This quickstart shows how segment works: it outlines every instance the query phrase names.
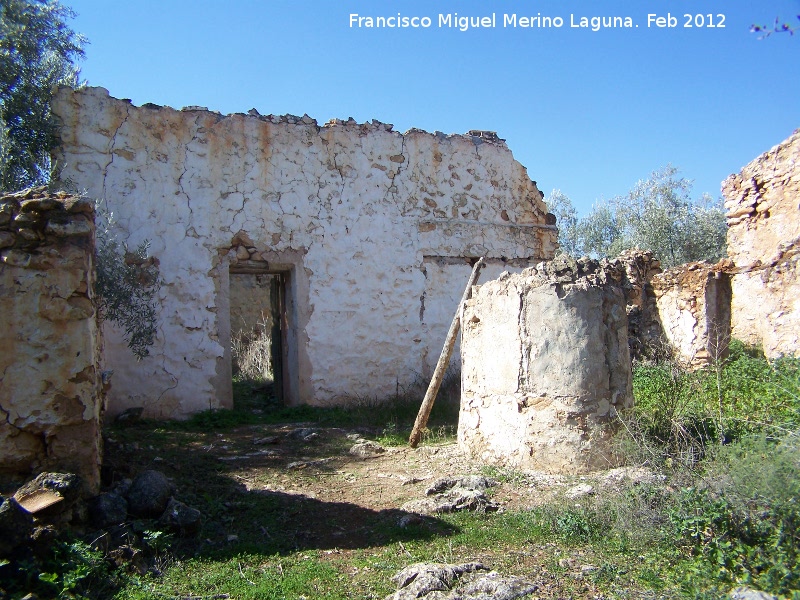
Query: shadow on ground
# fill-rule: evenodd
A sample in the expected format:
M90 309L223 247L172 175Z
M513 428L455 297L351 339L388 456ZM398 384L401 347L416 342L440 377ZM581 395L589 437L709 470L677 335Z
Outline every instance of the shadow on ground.
M196 538L178 540L172 549L183 555L223 557L242 553L285 554L304 550L357 549L383 546L400 541L422 540L459 533L457 528L437 518L425 517L396 508L370 509L370 498L364 496L364 502L320 500L303 483L340 475L354 459L346 453L352 442L346 436L348 430L336 428L315 428L311 441L294 435L298 430L315 427L308 423L247 425L216 432L191 430L180 424L142 422L108 430L104 470L105 482L110 486L150 468L164 472L176 485L175 498L201 511L204 525ZM253 440L278 438L273 444L256 446ZM137 528L157 528L156 522L142 522Z

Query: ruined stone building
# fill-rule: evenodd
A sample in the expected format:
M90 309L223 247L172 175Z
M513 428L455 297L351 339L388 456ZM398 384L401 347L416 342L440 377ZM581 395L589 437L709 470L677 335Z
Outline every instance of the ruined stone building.
M136 363L118 332L105 326L105 368L114 370L109 401L109 414L140 405L150 417L183 417L201 410L231 405L231 316L253 300L242 300L238 291L254 287L231 282L244 276L270 281L261 298L281 337L280 391L286 403L328 403L354 396L384 397L432 371L473 261L487 256L486 279L552 258L558 233L536 186L502 141L489 132L449 135L411 130L402 135L386 124L335 120L321 126L308 116L222 115L196 106L178 110L112 98L104 88L62 89L56 94L52 110L60 122L61 145L56 155L63 182L103 202L114 218L113 231L131 248L148 239L151 254L159 260L162 278L158 340L149 357Z
M95 316L94 281L94 201L61 193L51 197L43 187L14 194L0 195L0 360L0 472L36 473L50 469L70 471L81 475L88 489L98 488L101 453L102 378L99 367L100 337Z
M386 398L418 378L430 377L472 266L482 256L488 262L479 287L463 311L463 381L459 441L488 461L559 471L585 471L610 463L604 426L632 402L629 354L663 334L687 364L698 366L716 358L720 340L730 335L762 346L769 357L800 352L800 252L800 131L724 181L731 260L715 265L694 263L661 273L655 256L638 250L604 262L554 258L558 232L536 186L496 133L477 131L455 136L413 129L401 135L386 124L334 120L321 126L308 116L222 115L202 108L136 107L101 88L60 89L52 102L62 137L56 155L62 183L86 197L32 190L0 199L0 338L6 351L0 359L0 469L27 473L55 467L81 473L90 488L99 486L101 416L140 406L147 417L176 418L232 404L232 343L246 327L271 332L271 357L277 395L287 404L339 403L354 396ZM94 198L103 201L103 221L112 213L110 233L133 249L146 239L161 271L157 340L148 357L136 362L120 332L107 322L99 332L94 298ZM114 371L106 399L104 370Z
M462 394L458 430L459 446L487 463L560 473L580 473L613 465L608 425L614 422L619 411L633 405L631 369L624 285L626 267L619 261L580 260L551 261L517 274L505 274L478 287L464 309L462 348Z
M796 130L792 136L746 165L741 172L726 179L722 186L727 211L729 256L735 266L732 284L732 336L748 343L762 346L766 355L771 358L781 355L800 355L800 130Z

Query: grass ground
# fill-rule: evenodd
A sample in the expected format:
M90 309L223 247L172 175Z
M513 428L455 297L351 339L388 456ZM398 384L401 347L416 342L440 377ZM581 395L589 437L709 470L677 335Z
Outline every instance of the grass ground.
M800 599L800 477L800 382L796 360L773 364L741 350L719 369L693 375L664 365L639 368L635 378L637 409L626 417L620 447L633 464L646 466L644 478L558 477L483 466L460 453L453 439L458 394L452 392L437 404L429 432L421 447L413 451L404 444L422 395L408 393L385 405L362 399L349 408L275 407L267 387L237 383L235 410L204 413L186 422L139 422L106 430L106 484L148 469L160 469L176 483L176 498L203 512L203 526L199 536L186 539L160 532L155 521L132 521L112 531L59 541L46 559L0 565L7 597L20 598L31 589L41 597L144 598L383 598L395 590L390 577L410 563L428 561L455 563L478 561L506 575L522 576L536 583L538 598L722 598L736 585L749 585L787 598ZM436 478L478 473L492 477L500 483L490 491L498 512L446 514L403 522L405 501L419 498ZM347 454L355 436L380 440L389 450L375 459L359 460ZM594 493L571 500L566 493L577 483L592 485ZM16 579L8 576L12 567L19 571Z

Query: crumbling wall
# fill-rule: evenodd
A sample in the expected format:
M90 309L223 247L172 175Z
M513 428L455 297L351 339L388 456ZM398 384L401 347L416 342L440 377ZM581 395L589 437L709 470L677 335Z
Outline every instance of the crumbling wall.
M476 288L464 311L462 334L462 398L458 433L459 445L488 463L563 473L583 472L607 466L613 461L608 444L609 426L617 411L632 404L631 365L627 339L626 301L621 283L625 274L621 266L583 259L577 262L553 261L515 275L507 274Z
M100 418L103 407L99 369L99 343L93 295L94 259L94 203L64 194L48 195L44 187L0 197L0 348L0 471L28 474L44 470L67 471L80 474L91 492L98 488L101 451Z
M656 303L665 338L672 348L675 358L692 368L702 367L726 356L731 334L731 308L732 294L728 260L714 265L704 262L692 262L668 270L654 277L652 283L656 296Z
M115 372L109 408L114 413L130 406L144 406L148 416L179 416L230 404L230 362L229 271L243 262L286 273L290 343L290 403L326 403L354 395L389 396L435 363L456 304L442 308L452 276L429 277L426 264L465 271L465 259L520 260L532 264L553 257L557 233L537 187L501 140L486 131L460 135L431 134L414 129L400 135L389 124L334 120L322 126L308 116L222 115L192 106L180 111L152 105L137 107L96 87L74 91L62 88L54 98L53 111L60 121L61 146L56 155L64 180L105 201L115 217L118 236L133 246L148 238L164 279L160 300L160 335L149 357L138 363L126 359L116 332L107 331L105 360ZM467 278L452 293L457 299Z
M728 253L736 268L733 278L732 335L748 343L762 346L767 357L800 353L800 186L800 129L786 140L760 156L743 168L741 172L726 179L722 185L728 224Z
M661 342L662 332L656 301L656 296L652 284L653 277L662 272L660 262L649 250L630 249L624 251L616 258L609 262L615 271L623 271L623 276L620 282L625 297L628 322L628 335L629 347L632 359L651 357L658 352L658 347Z

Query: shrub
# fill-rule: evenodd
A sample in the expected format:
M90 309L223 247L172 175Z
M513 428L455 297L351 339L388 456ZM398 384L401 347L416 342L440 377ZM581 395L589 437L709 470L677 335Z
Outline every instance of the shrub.
M758 351L734 340L731 344L728 358L699 371L689 371L674 362L635 365L633 376L635 407L622 416L625 427L622 441L623 451L635 462L661 465L668 461L693 467L707 452L711 444L730 442L745 436L764 431L777 435L800 426L800 359L783 358L770 362Z
M270 329L265 318L254 331L239 330L232 335L231 342L232 357L234 369L234 375L248 380L261 382L273 380L273 370L271 357L272 349L272 339Z
M97 215L96 269L96 291L98 303L98 313L100 320L109 319L122 329L129 348L138 361L147 356L156 336L157 324L156 298L160 288L160 276L157 259L148 256L149 241L144 241L131 252L124 243L119 242L112 230L113 215L103 209L98 202Z
M798 503L800 460L797 434L792 434L777 444L762 437L746 438L723 449L708 468L726 475L716 482L716 489L693 487L682 490L669 513L673 531L681 546L695 558L693 572L687 573L688 578L710 576L725 584L744 582L771 593L784 594L800 588L800 507Z

